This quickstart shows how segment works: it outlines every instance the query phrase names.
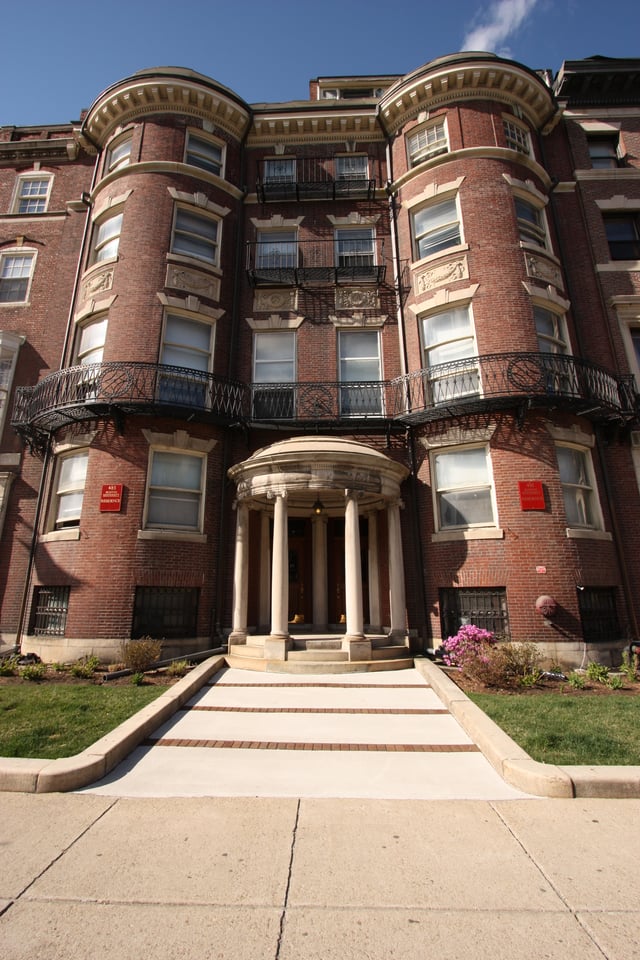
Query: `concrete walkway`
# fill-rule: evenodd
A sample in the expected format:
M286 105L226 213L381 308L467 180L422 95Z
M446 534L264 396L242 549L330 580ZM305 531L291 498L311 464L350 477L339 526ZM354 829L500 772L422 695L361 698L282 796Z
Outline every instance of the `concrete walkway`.
M322 675L267 673L228 668L215 675L176 715L157 729L110 774L84 790L95 795L132 797L217 796L414 799L513 799L527 794L507 784L489 763L418 670Z

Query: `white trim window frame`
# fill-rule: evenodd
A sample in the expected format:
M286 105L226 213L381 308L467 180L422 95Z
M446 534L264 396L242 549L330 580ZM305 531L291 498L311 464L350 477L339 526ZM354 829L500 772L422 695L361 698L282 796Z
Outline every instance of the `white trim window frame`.
M434 514L437 531L444 532L497 527L495 497L490 454L487 444L474 446L450 448L432 452L431 457L433 484Z
M590 450L575 444L555 442L556 454L568 528L572 529L593 530L603 530L603 521L597 494L597 488Z
M503 117L503 129L507 148L527 156L531 156L532 152L530 134L527 128L510 117Z
M514 194L514 202L518 228L521 242L548 250L549 246L548 233L544 208L535 202L531 196L524 196L520 194Z
M220 177L224 176L225 151L223 143L207 137L200 132L188 131L185 144L185 163L191 165Z
M436 156L449 152L449 146L446 117L440 117L435 120L410 133L406 137L406 144L408 163L409 167L413 167Z
M116 259L118 255L119 246L122 229L123 210L115 212L110 212L96 220L93 226L93 232L90 253L90 265Z
M263 169L263 182L273 184L294 184L297 180L297 161L295 157L287 157L277 156L264 158Z
M0 251L0 306L28 303L33 279L36 260L36 251L22 248Z
M475 335L475 328L470 304L462 304L434 312L421 318L422 337L424 356L424 367L427 371L427 392L432 404L446 403L456 398L480 395L480 376L478 364L467 362L477 358L478 353Z
M412 213L412 227L414 242L414 256L416 260L446 253L450 248L459 246L462 242L461 219L458 199L457 195L424 206Z
M204 215L190 208L176 205L172 236L171 253L197 260L208 264L217 267L219 258L221 223L219 219Z
M0 440L3 433L8 407L8 403L13 383L19 350L25 340L25 336L9 331L0 331ZM0 494L0 536L3 513L2 508L3 500Z
M256 419L291 419L295 405L295 387L297 360L297 337L295 331L255 331L253 337L253 414Z
M89 453L88 449L75 450L58 456L56 464L53 498L51 513L50 530L55 531L79 527L84 497Z
M256 268L263 269L294 268L298 266L298 235L296 229L262 229L257 232L256 255Z
M165 316L160 357L160 365L178 368L170 375L162 373L159 386L160 398L163 402L174 402L184 405L205 408L210 405L210 374L212 369L215 333L215 323L173 312L169 312ZM179 368L185 371L182 375L178 372Z
M334 239L335 243L335 262L337 267L368 267L376 265L376 248L374 227L341 227L335 229Z
M338 330L338 373L340 384L340 416L350 417L377 416L383 415L381 348L379 330L354 330Z
M133 133L130 131L113 140L108 146L106 155L104 171L105 176L130 164L131 160L133 141Z
M148 530L168 530L202 534L204 512L206 465L206 455L178 449L152 448L149 453L149 458L144 517L144 528Z
M108 323L107 313L101 315L92 317L78 326L76 333L76 341L74 361L75 365L83 365L96 364L102 362Z
M346 155L340 155L335 157L335 179L338 181L364 181L369 179L369 159L367 154L348 154Z
M54 175L38 172L32 172L19 175L16 185L15 199L12 207L13 213L21 215L38 215L47 212Z

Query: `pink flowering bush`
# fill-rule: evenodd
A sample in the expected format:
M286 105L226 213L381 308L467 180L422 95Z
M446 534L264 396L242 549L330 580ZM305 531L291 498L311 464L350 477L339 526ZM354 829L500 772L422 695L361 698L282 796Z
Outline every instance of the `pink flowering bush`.
M476 661L488 663L490 646L496 642L495 634L472 624L468 624L460 627L456 634L447 638L443 643L443 660L447 665L458 667L463 670Z

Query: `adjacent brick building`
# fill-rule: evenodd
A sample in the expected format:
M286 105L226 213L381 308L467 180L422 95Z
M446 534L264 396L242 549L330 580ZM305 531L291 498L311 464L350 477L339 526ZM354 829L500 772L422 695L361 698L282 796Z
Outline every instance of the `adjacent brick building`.
M367 662L395 645L430 651L465 621L541 645L549 658L573 665L592 658L610 662L638 631L640 427L640 61L600 58L564 63L556 76L486 53L462 53L433 61L405 76L321 77L311 82L309 101L251 105L213 79L178 67L142 71L105 90L75 125L0 128L0 359L3 416L0 455L2 641L59 661L92 652L116 661L123 639L146 635L163 638L172 655L220 646L261 650L255 655L285 662L306 633L337 636L342 658Z

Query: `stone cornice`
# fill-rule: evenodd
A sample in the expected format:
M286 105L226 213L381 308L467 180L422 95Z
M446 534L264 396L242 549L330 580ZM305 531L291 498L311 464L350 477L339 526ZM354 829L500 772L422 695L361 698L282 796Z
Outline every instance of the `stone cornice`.
M416 177L421 175L427 169L434 167L447 165L454 160L469 159L496 159L505 162L517 163L534 173L548 191L552 182L550 176L542 166L529 156L507 148L492 146L482 146L480 147L469 147L458 150L440 154L423 162L411 168L394 182L389 188L395 192Z
M24 163L42 162L48 164L74 161L78 155L78 143L72 136L67 138L55 138L39 140L29 140L0 142L0 166Z
M389 133L395 133L419 113L457 102L474 99L488 99L519 108L535 129L542 130L551 122L558 111L551 92L539 78L515 63L482 56L476 59L471 54L468 59L444 58L427 65L404 78L386 92L380 101L379 110L384 125Z
M159 72L158 75L143 75L130 77L103 92L90 109L82 128L89 140L103 147L116 128L145 116L160 112L188 116L211 122L239 140L244 136L250 121L250 109L212 81L198 75L182 76Z
M377 119L375 104L363 109L346 108L337 100L338 108L328 109L324 102L319 109L317 104L312 101L298 109L290 111L266 111L255 115L248 139L248 145L252 147L269 146L276 144L288 144L367 141L377 140L384 141L385 137Z

